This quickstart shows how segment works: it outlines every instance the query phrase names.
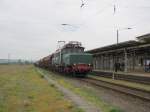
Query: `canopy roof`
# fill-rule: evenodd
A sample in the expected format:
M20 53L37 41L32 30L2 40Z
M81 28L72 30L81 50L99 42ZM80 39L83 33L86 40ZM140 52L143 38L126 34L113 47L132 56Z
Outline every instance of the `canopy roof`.
M89 53L94 53L106 51L118 49L132 47L137 46L142 44L142 43L132 40L124 42L123 42L116 44L114 44L102 47L94 49L87 51Z
M140 36L136 37L139 41L148 42L150 42L150 33Z

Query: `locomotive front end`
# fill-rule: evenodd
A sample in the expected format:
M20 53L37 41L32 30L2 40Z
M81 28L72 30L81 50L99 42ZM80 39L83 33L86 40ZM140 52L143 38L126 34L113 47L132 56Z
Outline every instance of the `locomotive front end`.
M87 53L69 53L71 54L66 54L64 57L64 61L65 65L70 66L71 71L72 73L81 74L86 74L92 70L92 55Z

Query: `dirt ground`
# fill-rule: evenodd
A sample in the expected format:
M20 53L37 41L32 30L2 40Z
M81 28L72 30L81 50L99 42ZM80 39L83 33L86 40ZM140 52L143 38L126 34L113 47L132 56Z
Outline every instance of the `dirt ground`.
M39 74L32 65L0 65L0 112L84 112L75 105L64 97L64 96L55 86L51 84L51 85L44 79Z
M0 112L150 112L150 102L144 102L138 99L133 98L120 93L117 93L114 91L98 87L95 87L91 85L78 80L79 79L61 76L57 74L36 68L31 65L0 65ZM40 74L38 70L42 71ZM42 72L45 76L41 75Z
M75 79L62 76L56 75L58 76L55 76L57 80L61 80L63 79L64 81L69 83L79 90L79 89L89 92L89 94L93 95L94 98L95 96L98 100L94 100L98 102L99 102L99 100L103 100L103 102L107 103L105 104L109 104L120 109L121 111L126 112L149 112L150 110L150 102L145 102L139 99L133 98L135 97L128 96L124 94L116 92L112 90L107 89L99 87L95 87L91 85ZM106 111L110 112L109 111L111 110L107 110L106 108ZM104 110L105 112L105 109L103 109ZM115 112L117 111L112 111Z
M46 76L47 77L48 77L58 83L61 87L66 88L68 88L66 89L72 92L81 98L78 100L84 99L86 103L87 102L89 104L93 105L99 110L102 112L124 112L117 107L113 106L112 105L105 102L101 100L101 99L98 95L98 98L91 89L88 89L84 88L85 83L81 84L83 83L79 82L74 78L70 77L70 78L63 76L59 75L56 73L49 72L45 70L41 69L39 70L42 71ZM92 112L95 110L94 108ZM88 88L91 86L86 87Z
M69 99L79 107L83 109L84 111L89 112L101 112L100 109L99 109L95 106L91 104L78 95L77 95L68 89L62 86L56 81L53 80L45 74L39 70L38 71L50 84L54 84L59 90L59 91L63 92L63 93L66 97L67 98Z

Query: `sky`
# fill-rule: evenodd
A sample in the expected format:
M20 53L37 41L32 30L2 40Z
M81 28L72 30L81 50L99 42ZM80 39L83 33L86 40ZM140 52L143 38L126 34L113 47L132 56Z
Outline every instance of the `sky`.
M9 57L13 59L20 59L37 60L54 52L57 48L57 42L61 40L62 41L81 41L86 50L88 50L116 43L116 34L117 28L119 31L119 42L131 40L135 40L135 37L145 34L150 33L150 0L83 0L84 5L81 7L82 3L81 0L0 0L0 59ZM115 11L113 10L115 5ZM63 24L69 24L67 25L61 25ZM126 28L133 28L129 29Z

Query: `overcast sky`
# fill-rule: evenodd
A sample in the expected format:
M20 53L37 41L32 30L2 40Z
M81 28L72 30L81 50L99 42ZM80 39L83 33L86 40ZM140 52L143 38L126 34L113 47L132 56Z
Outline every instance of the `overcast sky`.
M84 0L84 5L81 9L81 0L0 0L0 58L7 58L8 54L10 54L11 58L30 59L38 59L49 54L54 52L57 47L57 41L61 40L70 41L78 41L82 42L86 50L92 49L103 46L116 43L116 30L119 29L119 42L135 39L136 36L139 36L150 32L150 0ZM114 14L114 4L116 6L116 10ZM128 30L124 29L129 27L133 29ZM60 24L70 24L65 26Z

